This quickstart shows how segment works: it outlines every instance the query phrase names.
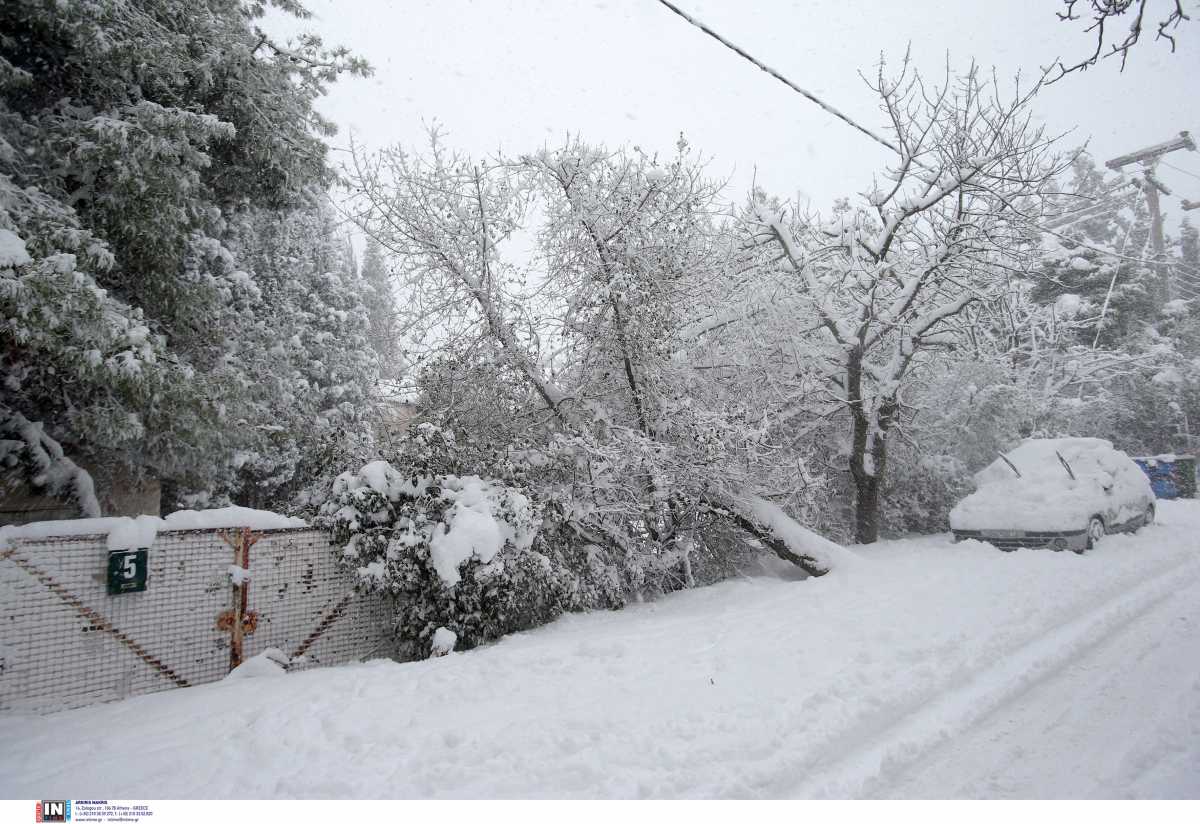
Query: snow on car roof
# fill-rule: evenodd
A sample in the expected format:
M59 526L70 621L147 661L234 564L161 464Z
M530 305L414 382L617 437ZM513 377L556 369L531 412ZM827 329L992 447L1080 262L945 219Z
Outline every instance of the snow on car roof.
M1027 439L1004 455L1024 477L1043 478L1050 475L1057 477L1067 477L1067 472L1058 459L1060 453L1076 474L1094 474L1098 472L1115 475L1122 471L1123 466L1130 463L1128 457L1114 448L1111 442L1100 438L1080 437L1067 437L1048 439ZM977 485L982 485L1015 477L1013 471L1002 458L998 458L976 475Z
M1001 457L976 474L977 490L959 502L950 513L950 525L955 529L1083 530L1092 514L1112 508L1114 523L1124 523L1140 515L1153 498L1148 478L1126 454L1115 449L1109 441L1096 438L1057 438L1053 439L1029 439L1004 455L1022 473L1019 479ZM1057 457L1062 454L1075 476L1073 480Z

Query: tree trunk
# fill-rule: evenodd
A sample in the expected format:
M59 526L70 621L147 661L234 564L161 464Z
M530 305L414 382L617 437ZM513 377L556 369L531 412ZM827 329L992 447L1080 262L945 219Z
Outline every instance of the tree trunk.
M855 542L862 544L874 543L878 538L880 491L879 475L881 467L875 464L883 438L880 434L870 439L870 418L858 408L852 408L852 439L849 466L851 476L855 486L855 509L854 514Z
M887 434L898 411L898 403L894 397L882 397L875 413L869 413L865 407L862 389L863 366L861 352L856 349L849 354L847 369L847 400L852 420L852 435L849 468L855 487L855 542L862 544L874 543L879 537L881 490L887 459Z
M855 479L856 489L855 514L855 542L862 544L872 543L878 540L879 528L879 480L873 477Z

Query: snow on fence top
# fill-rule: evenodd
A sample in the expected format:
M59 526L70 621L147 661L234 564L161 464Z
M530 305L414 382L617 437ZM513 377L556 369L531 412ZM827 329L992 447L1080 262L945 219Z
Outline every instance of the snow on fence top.
M277 513L237 506L223 508L204 510L183 510L172 513L163 518L146 515L134 517L107 517L37 522L29 524L0 527L0 547L5 547L13 541L88 535L105 535L108 550L127 549L152 545L158 532L233 528L245 527L257 530L301 528L309 525L301 518L285 516Z

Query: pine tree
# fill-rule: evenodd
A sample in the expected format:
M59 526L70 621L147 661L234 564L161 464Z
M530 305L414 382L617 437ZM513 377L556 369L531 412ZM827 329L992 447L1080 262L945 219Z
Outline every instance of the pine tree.
M402 376L405 367L399 337L400 331L395 293L382 249L375 239L368 238L362 262L361 271L370 326L369 342L378 358L381 381L394 384Z
M312 200L334 180L321 137L333 128L313 111L313 103L341 72L366 73L365 63L310 36L281 46L254 25L266 4L233 0L97 0L87 3L11 2L0 6L0 246L0 420L21 417L43 424L43 434L93 464L125 466L191 487L213 488L228 480L230 459L254 440L240 410L260 397L238 337L255 321L260 289L226 244L230 224L243 210L296 208ZM291 0L270 3L295 16L307 13Z
M1179 243L1179 259L1185 274L1192 275L1193 279L1200 280L1200 229L1194 226L1186 216L1181 223Z
M1065 210L1080 210L1097 204L1098 210L1084 212L1086 218L1072 222L1060 231L1067 239L1051 238L1032 292L1034 301L1055 305L1058 312L1071 317L1093 318L1100 327L1098 338L1095 324L1080 325L1077 342L1112 347L1140 332L1157 318L1159 309L1153 300L1155 275L1152 267L1141 260L1148 260L1149 220L1143 197L1135 186L1118 187L1084 154L1073 163L1070 196L1059 204Z
M284 508L313 484L324 488L337 467L368 459L373 450L370 425L377 395L378 359L369 341L370 320L364 299L369 293L355 269L353 256L328 206L281 212L261 211L243 218L233 245L260 292L247 313L248 324L237 334L237 357L256 391L239 410L241 428L254 434L233 458L237 476L234 499L254 506Z

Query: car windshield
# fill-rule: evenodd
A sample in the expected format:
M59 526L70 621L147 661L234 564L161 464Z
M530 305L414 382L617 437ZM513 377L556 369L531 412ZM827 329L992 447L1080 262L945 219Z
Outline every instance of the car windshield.
M1008 481L1067 483L1100 474L1112 475L1115 470L1116 453L1108 443L1096 438L1030 440L997 457L995 461L979 473L978 479L980 483Z

